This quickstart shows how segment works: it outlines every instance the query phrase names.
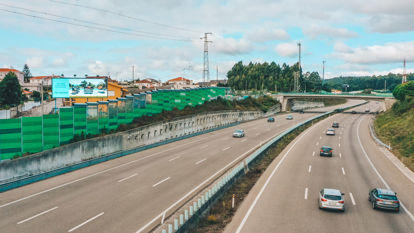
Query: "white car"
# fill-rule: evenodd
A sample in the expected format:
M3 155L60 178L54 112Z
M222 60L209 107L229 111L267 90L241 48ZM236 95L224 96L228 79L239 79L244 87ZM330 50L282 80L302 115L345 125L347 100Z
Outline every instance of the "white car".
M341 193L341 191L336 189L324 188L319 193L319 201L318 199L320 209L330 209L339 210L343 212L345 211L344 194L345 193Z
M234 137L240 138L245 136L244 130L240 129L236 130L235 130L233 134L233 138Z
M335 130L333 128L329 128L326 132L326 135L329 135L334 136L335 134Z
M291 115L289 115L287 116L286 117L287 120L292 120L293 118L293 116Z

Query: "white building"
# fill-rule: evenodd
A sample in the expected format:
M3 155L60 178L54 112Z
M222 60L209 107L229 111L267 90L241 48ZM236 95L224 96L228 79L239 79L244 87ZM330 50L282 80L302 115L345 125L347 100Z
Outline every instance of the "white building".
M5 68L0 68L0 81L2 81L7 74L7 73L12 72L16 75L21 86L24 82L24 76L23 72L20 71L15 69Z
M178 77L167 81L167 84L172 85L174 89L179 89L192 88L196 88L197 86L193 84L193 81L188 79L186 79L182 77Z

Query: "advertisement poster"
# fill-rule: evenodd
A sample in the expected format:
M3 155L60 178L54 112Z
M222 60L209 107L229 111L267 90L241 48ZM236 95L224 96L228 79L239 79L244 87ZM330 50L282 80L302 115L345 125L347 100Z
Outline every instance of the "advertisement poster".
M104 78L94 78L90 79L80 78L54 78L52 81L52 94L53 98L102 98L108 96L107 84L107 80Z

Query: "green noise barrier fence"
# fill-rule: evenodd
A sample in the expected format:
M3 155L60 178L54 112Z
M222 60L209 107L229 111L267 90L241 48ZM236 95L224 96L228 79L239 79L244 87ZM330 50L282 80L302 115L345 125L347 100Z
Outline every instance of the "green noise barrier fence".
M122 124L129 124L136 118L144 116L151 116L166 111L171 111L173 108L182 109L188 106L193 106L200 105L207 101L226 95L226 88L214 87L203 88L180 90L161 90L143 93L107 101L100 101L95 103L75 104L72 107L60 108L58 113L45 115L38 117L25 117L13 119L0 119L0 160L16 158L29 153L34 153L60 146L69 143L73 140L80 139L117 129Z

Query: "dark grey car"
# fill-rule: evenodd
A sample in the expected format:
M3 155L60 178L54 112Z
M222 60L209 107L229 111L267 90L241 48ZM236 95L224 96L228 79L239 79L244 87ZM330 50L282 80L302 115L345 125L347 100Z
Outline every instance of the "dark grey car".
M330 147L326 146L322 146L320 152L320 156L327 156L332 157L332 153L333 149Z
M372 204L372 208L375 209L386 209L393 210L397 212L399 211L400 207L400 203L394 191L388 189L374 188L369 193L369 200Z

